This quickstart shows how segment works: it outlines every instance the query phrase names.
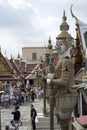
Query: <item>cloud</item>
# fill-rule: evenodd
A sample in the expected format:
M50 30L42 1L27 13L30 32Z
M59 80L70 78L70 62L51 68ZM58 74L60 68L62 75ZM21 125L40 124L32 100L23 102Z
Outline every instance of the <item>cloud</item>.
M27 7L31 7L31 4L26 2L27 1L21 0L8 0L8 2L11 6L12 7L18 9L25 9Z
M25 1L17 0L8 0L7 2L0 4L0 16L1 20L0 21L0 26L3 27L8 27L6 28L13 27L18 27L28 25L28 21L29 22L31 22L34 17L35 17L36 13L37 13L36 8L32 7L33 6L29 3L23 2ZM31 20L31 21L28 20L32 19ZM29 23L30 24L32 23Z
M0 0L0 43L4 51L10 49L10 52L8 53L11 53L18 54L14 52L17 52L19 47L21 48L23 45L24 43L24 45L28 44L32 37L33 39L36 37L32 36L34 37L31 36L36 34L38 30L36 29L35 28L36 25L34 25L34 21L38 21L35 19L37 19L37 15L38 11L36 8L32 7L32 5L23 1L19 0L19 1L14 0L10 0L6 1L4 0L4 3L2 0L2 4ZM10 55L12 54L8 54Z
M60 24L60 23L58 23L58 20L60 21L60 19L58 19L58 17L55 17L55 16L49 16L47 18L46 17L38 17L38 27L39 27L39 32L43 32L41 34L38 35L44 35L42 36L43 38L42 41L44 41L44 38L45 40L48 40L49 36L51 36L53 40L55 40L55 38L57 36L57 33L58 33L58 28L60 28L58 27L58 24ZM43 30L40 29L42 28ZM58 27L58 28L57 27ZM46 41L45 41L46 42Z
M1 20L0 23L1 28L5 28L8 32L9 29L10 31L13 35L14 36L18 39L17 40L21 41L21 37L24 37L24 39L28 39L28 40L32 38L32 40L36 39L37 40L36 36L37 37L38 36L40 37L41 35L42 34L44 38L47 32L48 35L47 31L50 31L53 24L57 22L57 18L51 16L50 18L50 16L46 18L47 17L41 17L39 16L39 12L37 8L35 8L30 4L20 0L19 1L18 3L16 0L9 0L8 3L7 3L0 5L1 6L0 11L4 13L0 13ZM39 41L43 38L37 38L39 39L38 42ZM20 5L24 4L23 5L23 6Z
M70 28L70 32L72 36L73 30L75 33L75 29L73 25L75 24L70 13L70 7L72 3L73 5L73 11L74 11L76 16L82 18L82 20L85 19L87 19L86 16L86 11L84 11L84 9L86 10L87 6L87 2L86 1L84 2L81 0L71 0L73 1L67 0L60 0L62 1L56 0L13 0L0 0L0 45L4 52L6 51L9 57L11 54L11 53L16 56L19 49L21 53L22 47L29 46L41 46L45 44L47 44L49 36L51 36L51 38L54 44L56 37L60 32L60 31L59 27L62 21L63 11L65 8L67 19L68 24L69 22Z

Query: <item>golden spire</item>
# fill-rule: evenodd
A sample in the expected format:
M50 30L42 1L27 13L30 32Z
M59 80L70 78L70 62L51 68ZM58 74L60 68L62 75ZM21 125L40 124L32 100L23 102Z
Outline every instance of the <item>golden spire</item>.
M78 18L74 15L72 10L73 4L72 4L70 8L71 13L72 17L76 18L75 19L76 24L75 22L76 26L78 26Z
M78 38L78 36L81 40L80 36L80 32L79 27L78 18L73 14L72 7L73 6L72 4L70 9L72 17L76 18L75 19L75 24L77 28L76 29L76 38Z
M69 26L67 22L66 23L67 19L65 12L65 9L63 12L62 22L60 26L60 30L63 31L68 31L69 30Z

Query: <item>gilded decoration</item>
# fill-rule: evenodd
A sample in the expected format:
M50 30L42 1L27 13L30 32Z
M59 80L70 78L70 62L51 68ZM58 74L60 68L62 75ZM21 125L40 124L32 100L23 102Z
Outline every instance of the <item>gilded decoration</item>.
M0 56L0 74L11 74L11 72L5 60L1 54Z

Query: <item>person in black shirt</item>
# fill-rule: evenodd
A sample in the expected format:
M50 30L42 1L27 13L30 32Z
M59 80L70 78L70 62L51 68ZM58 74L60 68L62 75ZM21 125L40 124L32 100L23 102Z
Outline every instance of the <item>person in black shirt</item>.
M19 107L20 106L15 106L14 111L13 109L12 113L14 116L13 115L13 120L17 122L20 121L20 117L21 115L19 109L18 111Z
M33 130L37 130L36 129L35 119L37 115L37 111L35 109L33 105L31 105L31 116L32 128Z
M11 121L11 125L15 127L16 128L17 128L22 125L22 121L20 120L21 114L19 110L19 106L18 105L16 106L15 107L12 112L11 114L13 114L13 120ZM17 126L15 125L18 124Z

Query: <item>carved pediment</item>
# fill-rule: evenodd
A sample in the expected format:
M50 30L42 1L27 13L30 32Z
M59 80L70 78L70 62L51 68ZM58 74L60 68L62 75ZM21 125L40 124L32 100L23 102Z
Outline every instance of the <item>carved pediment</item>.
M0 57L0 74L11 74L11 71L9 67L4 58L1 54Z

